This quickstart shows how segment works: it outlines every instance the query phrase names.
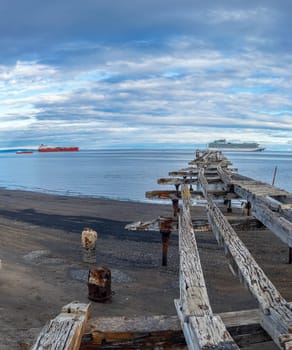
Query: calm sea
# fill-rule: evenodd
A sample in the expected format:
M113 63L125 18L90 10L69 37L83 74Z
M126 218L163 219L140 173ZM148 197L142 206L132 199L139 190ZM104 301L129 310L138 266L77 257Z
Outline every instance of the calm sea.
M194 150L141 150L137 151L129 150L111 151L84 151L69 153L36 153L29 155L18 155L14 153L0 153L0 187L10 189L16 189L73 196L86 196L135 201L150 201L145 198L145 191L168 189L172 187L157 185L157 178L168 177L168 172L177 170L188 166L188 162L194 159ZM292 192L291 174L292 170L292 153L286 152L271 152L266 151L250 153L227 152L226 156L233 162L233 167L238 168L240 174L270 183L272 182L275 166L278 170L275 185Z

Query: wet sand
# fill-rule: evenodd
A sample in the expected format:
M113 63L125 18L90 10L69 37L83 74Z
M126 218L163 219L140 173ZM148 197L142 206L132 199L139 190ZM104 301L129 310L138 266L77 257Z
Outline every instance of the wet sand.
M0 189L0 258L2 262L0 273L0 349L25 349L33 340L45 323L59 313L62 306L72 301L88 302L87 275L90 265L82 262L81 233L84 227L90 227L98 232L97 251L97 266L106 266L112 270L112 302L103 304L93 302L91 316L176 315L173 299L179 298L178 272L179 262L177 233L171 233L167 267L161 267L161 238L159 232L128 231L124 229L126 224L134 221L154 219L161 215L171 216L171 206L144 203L124 202L99 199L67 197ZM201 260L214 313L254 308L258 305L249 293L229 271L227 260L211 233L199 233L197 237ZM292 301L291 265L287 265L288 249L268 231L240 232L241 237L259 263L286 299ZM204 209L200 207L195 214L201 218L205 216Z

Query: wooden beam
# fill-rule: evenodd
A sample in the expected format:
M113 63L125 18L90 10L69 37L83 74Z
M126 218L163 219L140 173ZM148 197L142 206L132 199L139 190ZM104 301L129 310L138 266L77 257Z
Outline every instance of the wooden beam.
M278 211L273 211L275 207L275 203L267 197L260 196L258 197L251 187L237 184L234 184L234 192L251 203L253 215L260 221L288 246L292 248L292 222L290 219L291 209L278 209Z
M189 349L200 350L209 348L216 349L239 349L227 330L220 317L213 315L208 296L198 251L190 214L191 194L187 186L183 184L182 189L183 209L180 214L179 227L180 270L180 299L175 301L177 312L180 319L183 332Z
M136 231L160 231L160 223L161 219L166 219L163 217L162 217L149 221L142 222L142 221L135 222L125 225L125 229ZM195 231L202 232L209 231L210 227L207 219L196 219L192 221L193 227ZM167 219L172 220L172 226L171 228L172 232L178 230L178 219L176 218L169 218Z
M168 173L169 176L176 176L191 177L195 177L197 176L199 172L198 168L185 168L187 169L182 169L177 171L173 171ZM207 176L217 175L217 170L215 169L211 170L206 170L206 176L209 175Z
M52 320L44 327L37 340L31 349L32 350L56 350L60 349L65 350L79 350L83 333L89 314L90 304L81 304L77 302L73 302L63 307L61 313L56 318Z
M165 200L170 199L172 200L177 199L181 199L181 193L180 191L170 190L157 190L153 191L147 191L145 194L146 198L151 199L161 199ZM216 190L210 190L210 194L213 198L218 199L223 199L227 196L228 192L222 189L217 189L219 190L214 189ZM204 197L202 191L198 190L193 190L192 189L191 194L192 199L204 199Z
M259 303L261 311L261 323L263 327L279 347L281 347L279 339L280 335L291 333L292 316L292 312L288 303L280 294L275 287L262 270L237 235L220 210L212 201L205 186L207 182L202 173L199 178L202 186L205 188L204 193L208 202L207 210L210 223L218 242L224 245L227 256L231 259L233 271L237 270L242 280Z
M157 183L163 185L173 185L192 184L197 184L198 182L197 176L196 176L192 178L182 179L184 178L161 178L157 180ZM207 177L209 183L220 183L220 177L216 175L210 175Z
M183 350L187 349L179 318L176 316L161 315L163 316L111 317L100 317L89 320L87 324L87 330L83 337L80 350L88 350L93 349L97 350L112 349L152 349L179 349ZM248 310L222 313L217 315L222 319L228 330L239 346L243 347L250 344L262 343L272 340L259 324L260 321L257 308L252 310Z
M144 349L148 350L153 349L185 349L185 342L177 316L141 316L139 317L122 317L100 318L94 319L89 321L87 326L88 332L84 335L80 350L99 349Z

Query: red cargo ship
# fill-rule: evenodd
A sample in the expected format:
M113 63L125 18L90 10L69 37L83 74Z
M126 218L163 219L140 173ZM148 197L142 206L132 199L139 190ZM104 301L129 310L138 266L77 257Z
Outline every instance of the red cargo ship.
M79 147L56 147L44 145L42 144L38 149L39 152L74 152L79 151Z

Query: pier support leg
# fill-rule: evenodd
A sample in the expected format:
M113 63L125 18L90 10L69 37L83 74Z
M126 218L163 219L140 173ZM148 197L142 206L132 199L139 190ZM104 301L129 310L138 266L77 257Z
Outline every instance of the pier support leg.
M291 264L292 262L292 247L289 247L289 256L288 263Z
M85 228L82 232L82 239L83 257L83 261L87 263L92 263L93 265L96 261L96 250L97 232L95 231L90 228Z
M232 212L232 204L231 200L228 200L227 203L227 212L230 213Z
M172 199L173 215L176 219L177 218L179 210L179 200L177 199Z
M251 203L249 201L246 203L247 215L247 216L251 216Z
M161 220L160 223L160 230L162 242L162 266L167 266L168 249L169 243L169 239L171 232L172 224L172 220L170 219L166 219L168 220Z

